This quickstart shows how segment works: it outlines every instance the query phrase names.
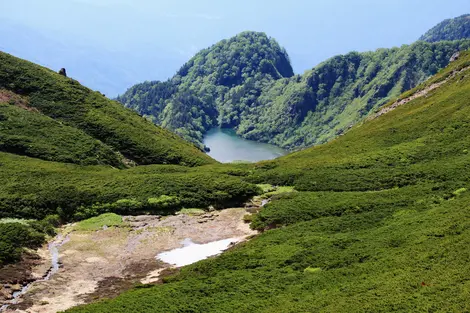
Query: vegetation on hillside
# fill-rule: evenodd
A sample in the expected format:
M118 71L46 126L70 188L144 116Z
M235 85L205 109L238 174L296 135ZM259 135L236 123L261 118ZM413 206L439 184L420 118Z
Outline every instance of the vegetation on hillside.
M169 165L150 165L121 170L107 166L84 166L45 161L33 158L0 152L0 218L21 218L30 220L34 228L34 238L44 238L44 234L54 234L50 227L50 216L57 215L60 223L78 221L106 213L115 213L125 215L151 214L169 215L183 208L199 208L206 209L211 206L221 209L240 205L260 192L257 186L240 179L239 175L246 173L245 169L225 168L217 166L188 167ZM24 247L33 248L37 246L6 235L1 237L2 226L0 223L0 246L4 248L0 254L0 265L18 260ZM19 226L21 231L25 227Z
M103 166L82 166L45 161L6 153L0 153L0 179L3 183L0 187L0 217L36 219L41 219L51 214L59 214L63 221L79 220L105 213L132 214L152 213L157 214L170 214L181 208L206 208L210 206L221 208L239 205L260 192L257 186L241 180L238 176L247 172L233 168L225 168L216 166L188 167L168 165L153 165L121 170Z
M70 312L294 312L322 311L327 312L464 312L470 310L468 299L470 284L470 255L467 247L470 243L469 179L470 111L467 100L470 93L470 77L468 70L460 72L439 88L384 115L356 126L345 135L329 143L289 155L276 160L240 167L240 175L253 182L294 186L298 192L279 195L254 218L252 227L263 230L262 234L216 258L205 260L181 269L180 273L165 278L163 284L132 290L114 299L72 309ZM461 58L418 89L449 76L453 72L470 66L470 53L465 52Z
M202 51L184 65L173 78L165 82L147 82L133 86L122 96L117 99L125 105L137 111L159 125L172 130L201 147L204 133L209 129L216 126L235 129L238 135L251 140L267 142L292 150L326 142L343 133L378 107L423 82L448 64L451 57L456 51L469 49L470 40L433 43L419 42L398 48L382 49L372 52L359 53L355 52L331 58L302 75L293 76L287 53L272 39L261 33L245 32Z
M248 139L272 143L285 148L293 149L325 143L347 131L353 125L381 106L424 81L448 64L450 57L456 51L470 48L470 40L466 41L442 42L433 44L421 42L392 49L380 49L374 52L359 53L355 52L331 58L303 75L288 79L279 80L262 91L254 106L237 127L237 133Z
M443 21L431 29L422 36L421 36L419 40L434 42L446 40L458 40L468 38L470 38L470 14L466 14L459 17L451 19L447 19Z
M14 262L19 261L23 253L25 248L34 249L38 248L44 243L47 235L51 236L55 234L55 227L59 226L60 221L59 216L51 215L40 221L16 219L0 219L0 266Z
M46 160L87 165L107 164L117 167L124 167L122 161L123 157L104 144L80 130L66 125L49 117L34 111L30 111L26 103L3 90L3 95L8 95L8 102L2 102L0 98L0 151L7 152L34 157Z
M107 150L105 145L113 149L115 153L110 153L109 159L102 162L114 164L116 153L120 153L129 160L139 164L166 164L197 165L214 163L214 161L192 145L186 142L176 135L168 131L154 125L130 110L123 108L119 103L108 99L98 92L94 92L80 85L77 81L58 74L45 68L0 52L0 91L3 95L9 92L23 99L32 114L18 113L26 118L35 119L35 124L31 125L24 123L26 129L23 138L6 138L10 140L17 140L17 144L13 142L13 146L17 145L24 154L37 157L43 155L45 159L64 161L53 151L58 140L68 137L66 141L75 136L78 141L73 149L67 154L72 154L70 162L79 163L77 157L84 158L84 163L102 163L101 156L96 157L96 153L101 154ZM56 121L51 138L48 143L44 142L30 149L43 151L26 151L27 140L36 141L39 137L33 138L36 127L40 129L53 124L54 122L44 116L51 118ZM68 132L58 139L58 123L67 126L62 128L61 132ZM85 134L101 142L92 147L91 140ZM3 118L0 122L0 127L10 121ZM32 113L45 115L42 117L33 116ZM23 135L14 131L17 136ZM6 147L3 151L9 151ZM23 118L17 115L19 119Z

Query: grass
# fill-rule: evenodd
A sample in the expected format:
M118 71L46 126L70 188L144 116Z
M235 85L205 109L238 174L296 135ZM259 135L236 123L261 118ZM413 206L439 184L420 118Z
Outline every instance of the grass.
M112 213L107 213L98 216L81 221L74 226L74 229L80 231L96 231L102 229L106 226L109 227L121 227L125 225L123 221L122 216Z
M177 214L195 215L201 215L205 213L206 213L206 211L202 209L193 208L189 208L189 209L184 208L177 212Z

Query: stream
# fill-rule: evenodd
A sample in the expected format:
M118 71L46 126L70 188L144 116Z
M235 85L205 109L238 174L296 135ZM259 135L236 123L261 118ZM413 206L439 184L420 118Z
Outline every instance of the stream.
M64 237L59 234L56 239L48 244L48 248L51 258L51 266L44 276L41 278L23 286L21 290L13 293L13 299L7 303L0 306L0 312L4 311L11 305L17 304L22 295L24 295L34 283L38 282L47 281L58 271L60 267L59 256L59 252L58 248L70 240L69 236Z

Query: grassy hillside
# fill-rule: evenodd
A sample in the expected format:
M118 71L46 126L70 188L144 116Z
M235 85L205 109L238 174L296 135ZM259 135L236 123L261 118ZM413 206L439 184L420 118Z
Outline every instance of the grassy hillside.
M124 167L122 161L123 157L101 142L78 129L64 124L40 113L38 111L28 107L27 100L5 90L0 92L0 151L7 152L34 157L46 160L87 165L108 164L117 167Z
M456 73L450 80L428 94L377 118L358 125L345 135L327 144L289 155L274 161L260 163L251 168L251 172L239 172L251 181L294 186L299 192L279 195L255 217L252 226L266 231L252 240L234 248L221 256L184 267L179 274L165 278L164 284L135 289L114 299L72 309L70 312L359 312L463 312L469 311L470 269L470 234L469 183L470 109L468 101L470 94L470 71L456 72L470 65L470 53L464 53L462 57L416 91Z
M117 103L106 98L98 92L94 92L80 85L77 81L60 75L50 70L4 53L0 53L0 91L4 94L9 92L22 98L29 113L16 110L16 116L10 114L11 118L18 120L24 119L35 120L34 124L24 123L25 131L20 138L7 138L7 140L17 140L13 144L9 143L3 151L14 151L38 157L60 161L66 160L77 163L94 163L102 163L115 164L117 154L121 154L126 158L138 164L165 164L198 165L214 163L215 162L191 144L186 142L176 135L153 124ZM53 123L51 139L44 139L42 143L37 142L40 133L34 135L35 130L49 128ZM55 147L60 140L70 143L73 136L77 141L71 151L65 151L67 147L58 152ZM109 160L100 160L104 157L95 155L110 153ZM27 151L28 141L35 141L35 146ZM0 124L15 123L4 119ZM73 155L58 156L62 152ZM57 131L61 124L67 126ZM9 133L19 135L14 129ZM33 116L33 114L42 114L45 116ZM65 133L60 139L58 133ZM114 153L109 152L109 148L114 149ZM92 143L92 139L101 141ZM16 151L14 146L21 146ZM3 107L3 110L14 110Z
M75 80L65 77L45 68L0 52L0 179L2 183L0 187L0 265L18 261L25 248L35 248L42 244L47 235L54 235L54 228L63 222L74 221L108 212L127 214L148 213L169 214L184 207L206 208L211 205L220 208L242 203L257 193L259 189L254 185L240 180L235 172L218 169L217 163L194 146L176 135L153 124L120 104L82 86ZM211 164L214 168L197 166Z

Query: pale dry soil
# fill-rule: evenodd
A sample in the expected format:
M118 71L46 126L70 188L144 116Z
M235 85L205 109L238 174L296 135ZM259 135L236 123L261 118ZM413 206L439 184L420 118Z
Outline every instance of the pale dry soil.
M242 240L255 234L243 220L246 210L242 208L238 208L197 215L187 215L183 214L165 217L147 215L143 216L124 217L125 226L105 228L97 231L78 231L74 225L68 225L60 231L71 239L59 248L61 268L49 281L35 282L21 299L18 305L10 307L6 312L36 312L41 313L62 311L77 305L90 302L105 297L112 297L140 283L158 283L160 272L170 269L170 265L157 260L156 255L162 252L182 247L181 241L189 237L194 243L202 244L229 238L238 238ZM41 268L35 272L43 271L48 261L45 251L41 251L45 261Z

